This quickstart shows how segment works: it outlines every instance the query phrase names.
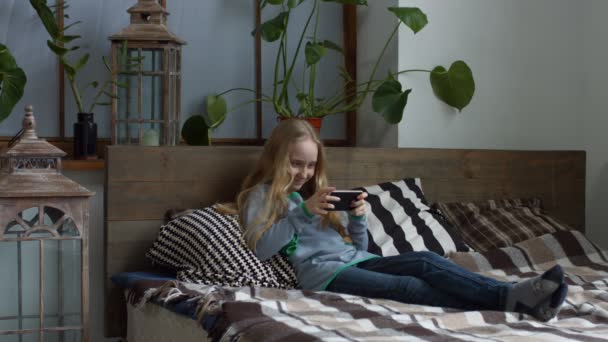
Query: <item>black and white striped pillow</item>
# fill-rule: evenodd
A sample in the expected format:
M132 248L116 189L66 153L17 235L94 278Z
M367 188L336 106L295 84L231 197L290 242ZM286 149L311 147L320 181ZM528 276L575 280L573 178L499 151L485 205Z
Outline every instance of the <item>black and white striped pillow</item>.
M396 255L411 251L432 251L445 257L450 252L470 250L456 231L434 210L429 207L422 191L420 178L409 178L394 182L388 182L361 188L370 195L366 199L371 208L368 219L369 252L384 256Z
M157 239L146 255L153 263L168 267L177 271L177 279L184 281L202 284L232 286L256 286L280 288L292 288L296 286L296 279L294 270L284 256L276 255L262 263L245 244L236 215L221 214L213 206L198 210L190 210L188 214L182 215L162 226Z

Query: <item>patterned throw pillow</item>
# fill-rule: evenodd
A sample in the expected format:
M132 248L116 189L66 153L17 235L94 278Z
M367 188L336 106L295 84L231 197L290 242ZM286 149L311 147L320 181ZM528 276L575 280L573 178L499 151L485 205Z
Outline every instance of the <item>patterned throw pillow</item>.
M420 179L414 178L393 182L388 182L372 186L361 188L369 194L367 201L371 208L368 219L369 252L384 256L390 256L412 251L433 251L440 255L445 256L452 252L461 251L469 251L468 247L453 228L436 212L430 209L422 191Z
M496 248L507 247L519 242L549 233L572 229L565 224L543 213L540 199L505 199L503 200L490 200L477 202L438 203L437 207L450 223L459 230L463 239L475 250L481 252Z
M261 262L246 245L243 239L239 224L236 216L220 214L213 206L199 210L192 210L188 213L180 216L161 227L158 237L146 255L154 263L177 270L177 279L189 282L239 287L244 286L258 286L278 288L294 288L296 284L295 272L292 267L284 257L277 255L267 261Z

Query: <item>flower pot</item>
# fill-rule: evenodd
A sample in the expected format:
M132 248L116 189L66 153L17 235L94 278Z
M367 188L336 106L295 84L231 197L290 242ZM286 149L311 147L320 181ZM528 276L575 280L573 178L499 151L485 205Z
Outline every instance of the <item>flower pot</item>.
M73 125L74 133L74 159L97 159L96 145L97 141L97 126L93 119L93 113L78 113L78 121Z
M322 124L323 118L324 117L288 117L278 116L278 121L286 120L291 119L296 119L303 120L309 123L315 130L320 137L320 132Z

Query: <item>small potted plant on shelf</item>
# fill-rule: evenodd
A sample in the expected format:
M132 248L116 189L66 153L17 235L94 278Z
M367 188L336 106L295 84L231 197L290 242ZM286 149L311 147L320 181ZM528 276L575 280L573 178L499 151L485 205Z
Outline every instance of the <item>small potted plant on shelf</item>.
M233 109L245 104L258 101L271 103L279 118L322 118L329 115L356 110L361 106L368 95L372 93L372 107L375 112L380 114L388 123L395 124L402 120L403 114L411 89L403 89L397 78L399 74L416 71L429 73L431 85L435 95L441 100L451 106L461 110L469 104L475 92L475 84L471 70L464 61L456 61L448 68L439 65L432 70L408 70L392 72L383 79L376 79L377 68L391 41L395 36L400 25L404 24L416 34L428 24L427 15L416 7L388 7L388 11L392 12L399 20L388 38L374 65L368 80L356 84L343 67L338 68L337 73L352 90L336 89L335 93L328 97L318 97L316 84L317 78L317 67L329 50L342 54L342 49L337 44L319 37L317 28L322 7L333 3L367 6L367 0L262 0L260 4L261 10L273 6L280 7L280 13L255 29L253 35L258 33L265 42L279 44L275 57L272 94L263 94L259 97L237 105ZM246 88L235 88L208 96L207 102L212 104L213 110L210 115L223 118L228 111L224 95L234 91L256 91ZM306 23L300 30L289 29L293 16L300 15L300 5L307 1L312 1L312 9L306 13ZM302 61L306 64L304 75L300 78L294 72L295 64ZM292 53L285 47L295 33L298 45Z
M47 43L48 47L58 56L59 60L65 71L78 111L78 121L74 125L74 159L96 159L96 147L97 127L93 120L93 113L96 106L107 106L112 104L108 99L118 97L111 91L113 85L124 88L128 87L127 85L112 81L111 76L101 84L97 81L92 81L82 86L77 83L78 74L88 63L91 54L86 53L77 57L73 56L81 47L77 45L68 46L82 37L66 34L68 30L82 21L76 21L60 29L56 20L57 5L49 6L45 0L30 0L30 4L36 11L41 21L51 38ZM102 55L102 61L109 74L111 74L111 67L106 57ZM96 89L89 96L91 103L87 106L85 102L85 96L90 88ZM134 67L142 61L138 58L128 58ZM125 43L122 58L127 60ZM67 1L62 4L64 10L68 7Z
M19 68L14 58L6 46L0 43L0 122L7 118L11 113L14 107L23 95L27 78L23 70Z

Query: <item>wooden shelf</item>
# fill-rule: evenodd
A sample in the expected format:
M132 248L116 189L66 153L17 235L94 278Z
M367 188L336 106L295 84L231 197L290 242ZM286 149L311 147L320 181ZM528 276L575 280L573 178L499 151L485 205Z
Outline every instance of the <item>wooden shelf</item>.
M105 167L105 159L87 160L81 160L65 159L65 157L62 161L62 165L64 170L103 170Z

